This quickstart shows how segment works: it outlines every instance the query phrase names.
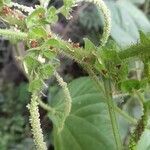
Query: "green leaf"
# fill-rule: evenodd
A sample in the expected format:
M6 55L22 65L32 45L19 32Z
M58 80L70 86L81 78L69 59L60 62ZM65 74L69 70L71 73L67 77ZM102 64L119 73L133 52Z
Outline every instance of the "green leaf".
M52 49L53 51L53 48L64 49L70 49L70 44L62 40L59 40L52 38L50 39L49 39L43 43L45 44L42 45L42 49L45 49L43 50L48 49Z
M150 42L150 36L146 35L141 31L140 32L140 40L141 44L149 44Z
M0 0L0 8L3 7L4 3L4 1L2 0Z
M39 79L35 79L31 81L29 85L29 92L33 92L31 93L36 92L38 91L39 92L42 88L43 84L41 80Z
M0 7L1 7L5 4L10 4L11 0L0 0Z
M141 137L140 141L139 141L137 146L137 150L149 150L150 148L150 139L149 141L150 135L150 130L149 129L145 129L145 130Z
M127 12L126 8L122 8L122 5L120 5L124 2L120 1L122 2L118 1L120 2L109 2L107 3L109 8L110 8L112 16L112 26L111 35L114 40L121 46L124 47L132 43L135 43L137 40L139 36L138 33L138 29L135 24L129 13Z
M58 18L57 13L57 11L55 7L51 7L47 10L47 14L45 15L47 15L46 20L50 23L52 23L57 22Z
M63 7L61 9L61 13L65 16L67 16L69 13L74 3L74 1L72 0L64 0L63 3Z
M39 8L35 8L37 9L33 11L26 19L26 23L28 28L30 28L34 26L43 25L46 23L45 20L45 9L42 7L37 7Z
M37 67L39 67L41 65L39 61L35 58L31 56L27 56L29 55L25 56L24 60L23 60L26 68L25 68L27 73L30 75L33 70L37 69Z
M54 69L52 65L50 64L43 64L45 65L41 65L43 66L38 69L39 74L39 78L40 77L43 79L48 79L52 74Z
M132 80L127 80L122 82L121 85L122 90L126 92L132 92L132 90L136 89L136 90L140 89L140 81L138 80L130 79Z
M139 4L141 5L142 4L146 1L144 0L131 0L132 3Z
M43 49L48 48L50 48L51 46L51 48L55 47L56 48L60 48L60 43L55 39L52 38L46 41L45 42L42 46Z
M84 39L85 44L84 49L91 52L96 50L96 47L95 46L89 39L85 38Z
M88 77L84 77L75 80L68 85L69 89L72 99L72 107L71 112L69 116L65 122L64 127L61 133L57 133L57 129L59 126L60 121L61 123L61 118L59 117L63 117L64 105L64 99L62 90L59 91L59 92L53 100L52 104L58 112L57 111L57 115L52 117L49 113L49 115L52 120L54 124L54 145L56 150L95 150L99 149L104 150L116 150L114 139L112 134L112 130L110 121L108 113L108 109L103 94L98 92L92 80L91 81Z
M101 51L101 56L104 60L108 61L113 59L111 58L114 58L114 61L119 61L119 58L116 51L114 50L109 49L105 48Z
M11 0L2 0L5 2L3 3L10 4Z
M137 42L139 39L139 35L138 31L141 30L145 33L149 32L150 30L150 23L149 21L141 10L140 10L133 4L130 1L124 0L120 1L113 2L111 1L106 2L111 12L112 20L112 27L111 34L112 38L116 41L119 46L124 47L125 47Z
M34 27L29 30L29 38L32 39L46 38L47 37L47 33L45 29L44 28L40 26L41 27Z
M55 58L56 56L56 54L55 53L50 51L51 50L43 50L42 52L43 56L49 59L49 60Z
M138 28L138 30L140 30L144 32L145 33L146 33L150 32L150 22L143 12L134 5L132 3L131 4L129 0L123 0L121 5L126 9L127 13L129 13L135 23Z

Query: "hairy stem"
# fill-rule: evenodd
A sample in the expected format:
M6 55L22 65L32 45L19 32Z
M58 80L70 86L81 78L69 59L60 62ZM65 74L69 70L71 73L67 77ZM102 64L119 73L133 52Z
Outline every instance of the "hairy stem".
M83 65L82 65L85 70L86 70L97 86L97 87L101 93L102 92L105 93L105 91L104 87L94 72L91 68L91 67ZM125 120L131 124L136 125L137 124L137 120L128 115L128 114L115 105L114 106L115 111L121 115Z
M47 150L46 143L45 144L43 134L42 132L40 120L40 116L38 106L38 101L37 103L38 97L36 93L33 93L31 100L31 102L29 106L30 117L30 121L32 129L33 136L36 148L38 149L36 150Z
M113 131L113 134L116 142L117 150L122 150L122 144L118 128L118 126L115 113L115 108L114 104L110 95L111 91L110 90L110 86L107 86L111 83L107 84L107 81L104 81L104 88L98 78L93 71L89 66L84 66L84 67L90 76L95 82L95 83L97 86L97 88L99 91L104 93L106 97L106 102L108 107L110 118Z
M92 78L94 82L95 80L95 84L96 84L98 89L102 92L104 93L105 91L103 84L99 81L99 79L95 73L92 69L93 68L89 66L91 65L82 64L83 67L88 73L91 78L91 80Z
M41 107L45 110L52 114L55 114L55 109L50 106L49 105L44 103L41 99L38 99L38 102Z
M110 118L112 126L113 131L116 144L117 148L117 150L121 150L123 149L122 144L121 138L120 135L117 121L116 117L115 110L114 102L112 101L111 90L111 84L109 79L104 79L104 84L105 90L106 100L108 107Z

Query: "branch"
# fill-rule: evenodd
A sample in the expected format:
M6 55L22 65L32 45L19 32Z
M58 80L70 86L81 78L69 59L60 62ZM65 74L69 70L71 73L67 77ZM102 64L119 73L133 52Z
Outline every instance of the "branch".
M119 52L118 53L120 59L123 60L121 59L126 59L134 57L137 57L143 55L147 55L145 56L150 55L150 43L146 44L139 44L131 46L128 48ZM113 57L112 59L114 59Z

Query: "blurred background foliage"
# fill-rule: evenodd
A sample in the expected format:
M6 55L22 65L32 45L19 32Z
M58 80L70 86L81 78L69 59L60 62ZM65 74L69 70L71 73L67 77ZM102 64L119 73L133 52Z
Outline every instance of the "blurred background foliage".
M16 46L9 42L7 39L0 37L0 140L0 150L33 150L34 148L28 119L28 111L26 106L30 99L30 93L27 92L28 86L28 81L15 58L19 55L22 55L24 52L24 47L21 42ZM113 39L119 47L126 47L134 43L138 43L139 35L138 31L141 30L146 33L150 32L150 0L105 0L107 4L111 11L112 17L112 23L111 40ZM99 11L96 6L90 3L80 2L78 6L74 7L71 13L73 17L70 19L66 19L62 14L58 14L59 19L57 23L52 26L52 30L66 40L71 39L73 42L78 43L82 46L84 46L83 38L87 37L96 45L100 44L99 39L101 36L103 29L103 19ZM78 77L87 75L85 71L73 61L63 56L59 56L61 61L61 65L59 71L66 81L68 82ZM51 139L51 134L52 125L45 111L41 109L40 111L41 115L42 128L43 128L49 145L49 149L53 150ZM45 101L51 101L53 95L56 95L58 88L53 78L49 78L48 84L50 85L48 90L43 91L44 94L43 99ZM128 110L131 114L136 115L137 119L140 116L139 107L140 106L135 103L130 104L130 110ZM38 0L12 0L15 2L29 6L33 6L39 4ZM63 4L63 0L51 0L48 7L53 6L57 8L61 7ZM122 124L126 130L122 131L124 138L124 144L126 141L126 136L129 127L121 119L119 124ZM5 28L7 25L0 20L0 28ZM120 107L126 109L126 105L123 106L125 99L120 103ZM134 70L135 66L131 69ZM127 97L126 99L131 99Z

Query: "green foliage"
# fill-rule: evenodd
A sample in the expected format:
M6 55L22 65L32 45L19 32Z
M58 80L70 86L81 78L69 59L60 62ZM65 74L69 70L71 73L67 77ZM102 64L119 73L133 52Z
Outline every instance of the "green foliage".
M55 69L51 66L53 65L47 64L43 65L38 69L39 74L38 72L40 78L47 79L50 77L54 70Z
M96 47L95 46L89 39L85 38L84 40L85 44L84 49L87 51L91 52L96 50Z
M0 0L0 9L4 4L3 0Z
M45 10L43 7L39 7L33 11L26 19L26 24L28 28L34 27L35 26L44 25Z
M29 91L32 92L38 92L42 90L42 86L43 86L42 80L38 78L33 78L35 79L31 81L29 87Z
M75 43L63 40L51 31L50 25L55 23L57 20L57 13L62 12L65 16L68 15L71 9L74 4L74 0L65 0L63 8L56 10L53 6L48 9L38 5L33 11L26 15L24 17L26 24L21 31L16 32L14 28L14 23L11 27L11 30L5 29L6 30L0 29L0 34L11 39L23 40L28 50L22 60L25 71L29 80L29 90L32 94L31 101L28 107L30 114L30 121L35 144L37 149L41 150L46 150L46 144L44 141L40 120L38 104L39 105L48 111L49 117L52 121L54 126L53 134L54 138L54 145L56 150L68 150L72 149L77 150L97 150L98 147L103 150L108 149L115 150L119 150L123 149L120 133L118 129L118 123L115 111L119 112L129 121L134 120L119 108L115 104L113 100L115 93L128 94L132 96L135 91L140 90L144 91L148 84L147 80L150 75L149 67L150 45L150 38L142 32L137 32L140 29L145 32L150 30L149 22L146 18L134 5L127 1L119 1L115 2L109 1L107 3L112 13L112 25L111 36L117 43L109 41L109 42L105 47L105 43L109 35L111 23L109 12L103 1L94 1L101 9L104 17L103 19L105 23L102 41L103 41L102 46L96 46L88 39L84 39L85 44L83 48ZM88 77L78 79L71 82L68 87L66 81L65 83L56 71L59 66L58 54L63 54L76 61L85 69L94 82ZM46 86L46 81L54 74L58 82L62 89L58 93L49 106L41 101L41 95L42 91ZM142 61L144 66L143 68L148 70L144 77L139 79L130 79L128 76L128 65L132 57L138 58ZM16 123L15 131L22 132L22 127L25 123L20 116L16 116L11 121ZM135 141L133 138L133 144L131 141L131 146L137 145L140 138ZM143 119L142 122L142 134L146 127L147 122L143 125ZM85 23L89 22L88 29L93 25L85 18ZM144 112L144 119L148 119L148 114ZM118 47L117 44L123 47L129 45L126 49ZM138 43L134 44L140 36L140 39ZM0 1L2 8L3 1ZM145 106L142 99L142 106ZM12 14L14 10L10 10ZM1 144L5 145L7 142ZM80 15L81 19L83 14ZM5 19L3 15L1 17ZM19 25L17 22L15 25ZM6 136L6 142L8 137ZM137 128L139 127L137 123Z
M24 58L25 67L28 69L26 71L31 77L34 71L35 70L41 65L39 61L33 56L29 56L31 55L27 56ZM34 76L33 75L33 77L34 77Z
M38 39L43 38L47 38L47 34L46 30L42 27L41 26L39 27L34 27L30 29L28 37L31 39Z
M149 20L145 17L144 13L133 4L131 3L133 2L137 3L141 3L144 1L138 0L127 0L117 1L109 0L111 1L106 1L106 3L111 12L112 22L112 26L111 37L116 41L118 45L122 47L126 47L133 43L136 43L139 38L139 34L138 31L141 30L145 33L150 32L150 25ZM94 30L94 36L97 36L97 32L103 27L104 22L102 17L102 13L98 11L98 7L92 4L89 4L87 8L81 10L81 11L79 14L79 21L81 25L85 29L91 31L89 30ZM93 38L93 36L90 32L88 36Z
M67 16L69 13L71 9L74 4L74 1L70 0L64 0L64 4L62 8L61 9L61 13L65 16Z
M8 4L12 1L10 0L0 0L0 9L4 4Z
M47 11L47 15L46 13L47 17L47 21L50 23L54 23L57 22L58 18L57 13L58 12L55 7L50 7Z
M134 6L131 2L127 0L122 0L124 1L115 2L111 2L113 1L107 2L112 14L112 29L113 29L111 33L112 38L117 42L120 46L125 47L131 44L132 43L136 43L139 38L138 30L141 30L146 33L150 31L150 24L148 20L142 12Z
M24 115L26 108L26 103L30 102L29 101L30 96L28 91L28 84L26 83L22 83L17 87L12 84L6 84L1 87L0 96L0 139L0 149L3 150L11 149L11 148L19 145L18 143L20 143L21 144L24 139L26 138L26 134L30 133L29 126L29 125L27 122L28 117ZM26 129L26 133L24 132Z
M63 114L64 108L64 99L62 96L62 90L60 90L56 97L53 100L52 106L53 104L53 106L58 112L53 120L54 126L54 143L56 150L63 150L61 149L70 150L70 149L77 150L77 149L84 150L97 150L97 146L98 147L103 150L108 149L115 150L115 144L113 139L112 130L110 124L110 120L107 112L108 110L103 93L99 93L95 87L95 86L92 80L91 80L87 77L83 78L82 78L75 80L68 85L69 89L72 99L72 108L71 112L69 116L65 122L64 128L60 134L57 133L57 127L60 122L61 124L61 119ZM50 118L52 118L51 114L50 116L49 114ZM74 145L73 147L71 146Z
M135 80L131 79L133 80L128 80L124 81L121 83L121 87L122 91L127 92L132 92L132 90L139 90L140 88L140 81L136 80Z

